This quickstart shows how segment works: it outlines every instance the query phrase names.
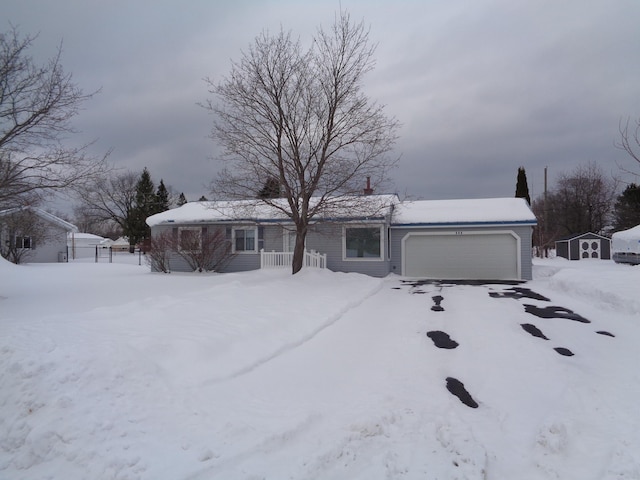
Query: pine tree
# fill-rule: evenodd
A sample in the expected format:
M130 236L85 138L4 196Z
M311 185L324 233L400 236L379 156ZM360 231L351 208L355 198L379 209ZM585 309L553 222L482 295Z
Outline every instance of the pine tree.
M203 201L208 201L208 200L203 194L199 199L198 201L202 202Z
M518 168L517 182L515 194L515 198L522 198L526 199L528 204L531 205L531 201L529 193L525 169L523 166Z
M640 187L634 183L630 183L627 187L617 199L615 205L615 230L624 230L640 224Z
M169 209L169 193L163 182L162 178L157 189L156 196L157 203L156 204L154 213L158 213L163 212Z
M185 193L180 193L177 203L178 208L179 207L187 203L189 203L188 202L184 194Z
M155 192L155 186L146 167L145 167L136 185L135 205L131 213L131 217L127 234L132 251L136 244L142 240L150 237L150 229L146 223L146 218L155 213L158 202Z
M280 183L278 179L274 177L269 177L266 181L264 186L260 191L258 195L259 198L281 198L281 188Z

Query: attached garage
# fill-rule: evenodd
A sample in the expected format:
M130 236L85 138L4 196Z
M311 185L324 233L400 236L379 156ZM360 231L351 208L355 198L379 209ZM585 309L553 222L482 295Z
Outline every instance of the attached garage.
M424 201L404 202L398 207L390 226L390 245L391 271L405 277L448 280L528 280L532 278L531 246L532 228L537 222L525 200L518 198L493 199Z
M513 232L505 231L460 231L454 232L422 233L408 232L403 239L403 276L445 279L494 279L519 280L521 276L519 256L520 240Z

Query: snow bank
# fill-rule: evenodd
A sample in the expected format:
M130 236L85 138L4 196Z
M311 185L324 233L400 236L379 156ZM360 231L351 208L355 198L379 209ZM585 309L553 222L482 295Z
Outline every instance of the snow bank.
M550 299L516 297L512 285L450 285L405 283L394 274L384 279L306 269L294 277L283 271L261 271L232 274L153 274L138 265L79 263L19 266L0 264L0 478L32 480L46 478L136 480L295 478L367 480L436 478L500 480L505 478L607 480L640 478L640 423L636 402L640 394L639 307L636 300L640 269L604 261L569 262L559 259L535 261L535 279L522 286ZM549 305L568 308L591 321L585 324L561 318L542 319L526 312L528 303L542 309ZM446 390L447 378L458 378L479 406L470 409ZM441 330L458 345L452 349L439 348L426 333ZM521 325L534 325L547 339L534 336ZM557 347L572 351L573 357L558 355Z
M616 264L611 261L595 260L582 260L578 262L573 262L560 258L550 260L534 259L534 278L547 278L550 287L556 291L579 297L591 302L595 305L640 316L640 297L637 291L637 287L640 283L640 268L629 265L622 265Z

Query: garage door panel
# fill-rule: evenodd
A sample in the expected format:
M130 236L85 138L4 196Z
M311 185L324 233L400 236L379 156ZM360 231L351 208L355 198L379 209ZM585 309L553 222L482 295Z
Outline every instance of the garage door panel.
M429 235L410 235L406 237L404 243L405 255L404 275L412 277L451 279L518 279L519 275L517 262L518 250L518 241L513 235L506 233L495 234Z

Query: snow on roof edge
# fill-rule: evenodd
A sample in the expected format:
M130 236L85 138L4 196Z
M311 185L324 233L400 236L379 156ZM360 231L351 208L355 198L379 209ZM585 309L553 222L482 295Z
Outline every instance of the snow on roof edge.
M376 200L386 208L391 207L393 217L391 224L395 226L418 226L425 225L434 226L508 224L534 225L538 222L525 199L513 197L478 199L430 200L410 200L400 201L396 195L374 195L360 198L371 198L372 202ZM288 217L274 207L251 200L225 201L191 202L177 208L148 217L146 221L149 226L164 224L178 224L211 222L272 221L289 221ZM321 217L326 221L344 221L368 218L384 218L380 210L376 216L368 216L361 214L349 215L350 209L331 216Z

